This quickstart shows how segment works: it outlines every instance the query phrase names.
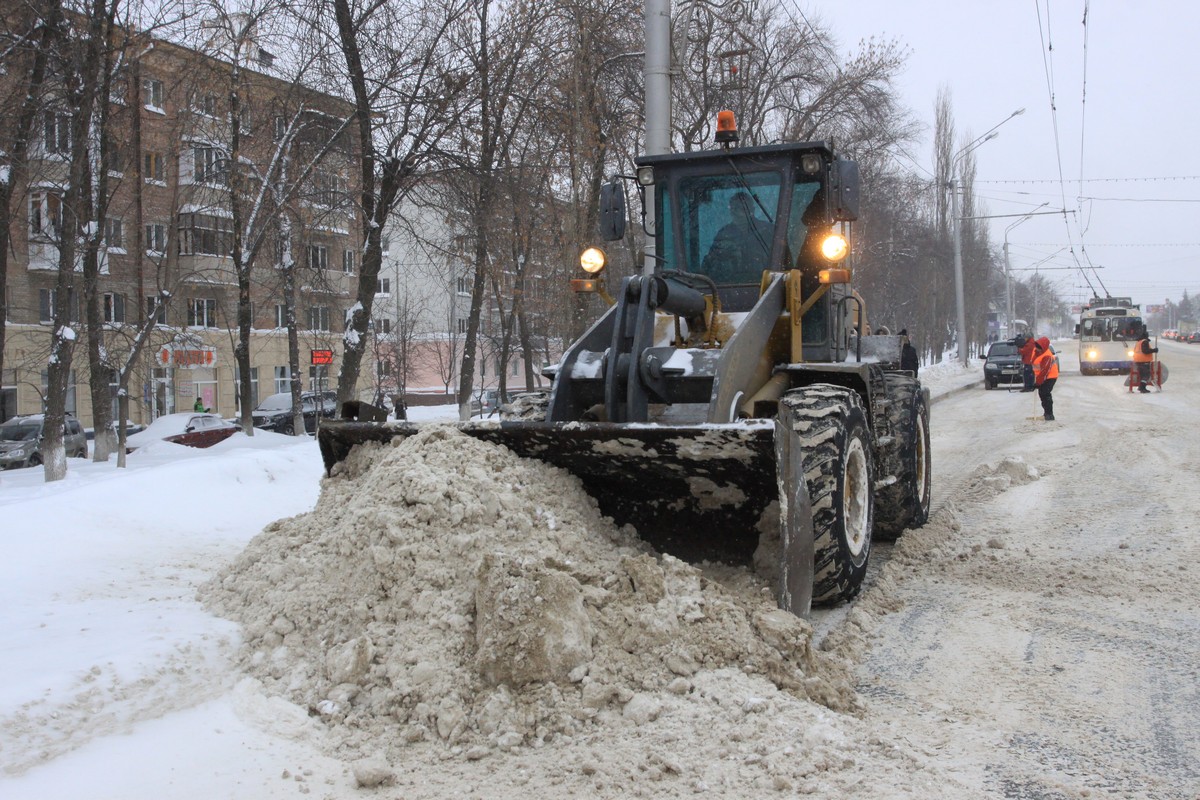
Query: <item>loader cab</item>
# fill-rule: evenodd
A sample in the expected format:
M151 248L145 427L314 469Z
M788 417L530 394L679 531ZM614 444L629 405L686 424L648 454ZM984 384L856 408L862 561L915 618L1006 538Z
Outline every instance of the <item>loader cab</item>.
M820 288L819 273L836 263L822 253L822 245L832 232L849 238L845 223L857 218L858 173L856 163L836 159L827 143L817 142L646 156L637 159L639 183L654 186L657 228L654 232L660 270L685 272L708 277L716 286L723 312L745 312L758 301L765 271L800 270L803 296L808 297ZM825 292L804 314L803 333L805 352L817 360L834 360L845 352L845 319L855 308L844 299L850 292L846 285Z

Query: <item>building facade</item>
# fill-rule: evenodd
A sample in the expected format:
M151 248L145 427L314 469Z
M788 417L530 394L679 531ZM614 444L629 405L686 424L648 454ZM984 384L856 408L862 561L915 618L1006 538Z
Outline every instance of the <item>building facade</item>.
M162 41L130 37L110 92L102 169L106 185L98 294L104 329L103 369L108 373L115 420L120 373L127 372L130 421L144 424L164 414L191 409L196 401L227 418L240 412L235 356L239 302L239 273L249 278L252 407L268 394L289 390L294 371L305 389L333 388L339 369L346 310L352 305L358 281L357 155L345 125L353 108L340 98L314 91L273 71L270 55L251 45L232 53L217 42L195 50ZM0 390L0 419L44 410L51 326L64 323L77 331L67 409L89 428L93 422L83 335L82 283L76 265L68 320L54 320L61 237L89 233L63 231L61 207L71 146L70 108L56 106L51 92L35 126L25 185L14 188L4 366ZM313 351L333 351L332 363L318 363Z

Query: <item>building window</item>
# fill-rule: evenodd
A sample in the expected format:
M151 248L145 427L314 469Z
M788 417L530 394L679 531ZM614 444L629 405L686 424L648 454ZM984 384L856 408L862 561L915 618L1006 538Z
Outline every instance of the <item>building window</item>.
M390 278L378 278L376 282L376 294L390 295Z
M330 368L314 365L309 367L309 391L328 391L330 380Z
M322 272L328 269L328 248L323 245L313 245L309 244L307 248L308 260L308 268Z
M286 117L282 115L276 115L273 119L273 141L278 142L284 139L288 129L288 121Z
M193 298L188 300L188 318L187 325L191 327L199 327L212 328L216 327L215 299Z
M45 152L66 156L70 154L71 144L71 133L70 129L71 119L68 114L54 111L48 111L43 114L44 142Z
M342 176L332 173L318 171L313 174L313 191L311 200L314 204L329 208L337 207L342 203L347 191L347 181Z
M57 289L39 289L39 320L44 323L53 323L57 296ZM72 288L68 294L68 321L73 323L78 321L78 312L75 292Z
M216 147L204 145L193 146L193 182L223 186L228 184L228 160L223 151Z
M103 244L110 250L117 250L124 251L123 227L123 223L121 219L111 218L106 218L104 224Z
M379 360L377 363L378 369L378 377L383 378L387 378L391 376L392 372L391 363L389 359L384 358Z
M290 366L278 366L274 367L274 393L285 393L290 392Z
M232 251L233 237L231 220L227 218L201 214L181 214L180 219L180 255L207 255L228 256Z
M40 241L58 242L61 233L62 217L61 199L59 195L49 192L34 192L30 197L30 237Z
M158 152L145 152L143 155L143 179L147 182L152 182L161 184L165 184L166 179L165 170L165 160L163 154Z
M159 223L150 223L145 225L145 241L147 254L160 255L166 252L166 225Z
M308 309L308 329L315 331L330 331L330 316L328 307L312 307Z
M153 319L156 325L166 325L165 303L157 296L151 295L145 297L146 315L147 319Z
M457 280L457 293L460 295L470 295L470 287L466 276L459 276Z
M164 98L163 85L162 81L151 78L145 78L142 82L142 93L143 105L148 109L160 112L164 112Z
M357 254L354 250L347 249L343 251L343 262L342 267L345 274L351 275L355 274L356 270Z
M281 329L287 327L287 310L285 304L275 304L275 328Z
M458 333L463 334L467 333L468 320L464 318L461 318L457 320L458 326Z
M103 296L103 314L105 323L123 323L126 321L125 316L125 299L123 295L115 293L105 293Z
M250 398L250 408L257 407L259 398L258 383L258 367L250 367L250 389L251 393ZM241 390L240 369L235 365L234 375L235 407L241 412L241 398L240 394Z
M192 110L200 114L213 118L217 117L218 106L216 95L211 94L195 95L192 100Z
M73 416L77 416L77 397L76 386L77 380L75 370L70 370L67 383L66 391L65 404L64 408L65 412ZM41 370L42 392L43 396L47 396L49 385L49 370Z
M386 317L373 320L372 325L373 329L378 333L385 335L390 334L391 328L391 319Z

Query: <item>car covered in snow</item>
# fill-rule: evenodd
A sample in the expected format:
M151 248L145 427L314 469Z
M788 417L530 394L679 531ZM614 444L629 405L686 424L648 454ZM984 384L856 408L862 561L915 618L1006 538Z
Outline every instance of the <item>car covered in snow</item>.
M216 414L196 412L187 412L165 415L155 420L142 431L128 437L126 441L128 453L153 442L162 441L198 448L206 448L216 444L242 431L241 425L224 419Z
M40 451L44 430L44 414L16 416L0 424L0 468L6 469L40 465L44 462ZM65 452L68 457L88 458L87 435L75 417L67 416L64 421L64 436L63 440Z

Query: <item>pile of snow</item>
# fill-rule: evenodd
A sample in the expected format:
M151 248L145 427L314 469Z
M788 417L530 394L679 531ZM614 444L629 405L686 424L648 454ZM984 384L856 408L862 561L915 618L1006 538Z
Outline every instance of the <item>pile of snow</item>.
M358 446L334 477L323 480L321 498L312 512L270 524L231 566L201 590L204 601L244 626L243 666L273 695L283 696L327 722L336 751L344 757L386 753L422 741L440 741L468 757L579 738L606 726L640 726L652 722L675 700L690 697L704 682L747 681L837 709L853 708L856 700L841 664L812 650L809 623L776 608L768 591L726 588L684 561L652 554L632 530L620 530L600 514L575 477L438 425L387 446ZM744 690L738 703L766 703Z

